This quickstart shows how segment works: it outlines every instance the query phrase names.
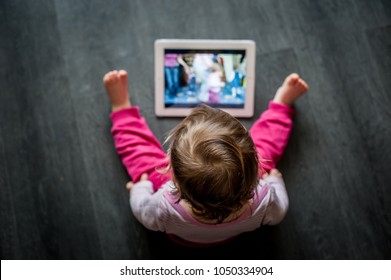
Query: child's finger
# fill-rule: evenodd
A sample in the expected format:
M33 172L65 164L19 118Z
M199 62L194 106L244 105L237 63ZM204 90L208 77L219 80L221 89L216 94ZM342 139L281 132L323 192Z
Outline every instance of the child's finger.
M141 176L139 181L146 181L148 178L148 174L147 173L143 173Z
M130 190L133 186L134 185L132 181L128 182L126 185L126 189Z
M279 177L282 177L282 175L280 171L276 169L272 169L270 172L270 176L271 175Z
M262 175L262 179L265 179L270 175L266 172L264 172Z
M140 178L139 182L148 180L148 175L147 173L143 173ZM126 185L126 187L129 191L133 186L135 184L131 181L129 181Z

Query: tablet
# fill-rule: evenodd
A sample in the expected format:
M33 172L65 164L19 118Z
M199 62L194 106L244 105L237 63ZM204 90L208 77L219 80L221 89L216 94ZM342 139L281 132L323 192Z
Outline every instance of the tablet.
M188 115L191 109L201 103L224 110L236 117L252 117L254 113L255 42L250 40L188 40L160 39L155 41L155 115L165 117L178 117Z

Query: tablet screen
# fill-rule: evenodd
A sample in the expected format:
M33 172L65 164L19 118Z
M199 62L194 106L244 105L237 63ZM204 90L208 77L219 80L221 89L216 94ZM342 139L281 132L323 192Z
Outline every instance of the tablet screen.
M234 49L236 50L196 49L164 49L164 104L165 108L190 108L202 103L208 104L209 106L221 108L244 108L245 104L246 86L246 50Z

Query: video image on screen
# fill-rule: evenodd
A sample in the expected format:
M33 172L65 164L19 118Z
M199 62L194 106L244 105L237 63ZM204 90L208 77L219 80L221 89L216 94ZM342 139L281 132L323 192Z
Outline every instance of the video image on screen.
M244 50L182 50L165 50L164 63L165 88L164 99L165 107L178 107L182 108L193 107L201 103L207 104L213 107L226 108L244 108L244 104L246 91L246 56Z

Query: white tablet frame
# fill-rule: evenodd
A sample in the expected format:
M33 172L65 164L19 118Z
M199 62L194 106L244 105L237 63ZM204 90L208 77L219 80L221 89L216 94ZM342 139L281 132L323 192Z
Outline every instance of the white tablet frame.
M246 93L245 97L244 108L219 108L225 111L236 117L249 118L254 115L254 94L255 66L255 42L251 40L201 40L159 39L155 41L154 49L155 51L155 115L163 117L182 117L188 115L192 108L166 108L164 101L165 78L164 73L164 54L166 49L177 49L214 50L246 50Z

